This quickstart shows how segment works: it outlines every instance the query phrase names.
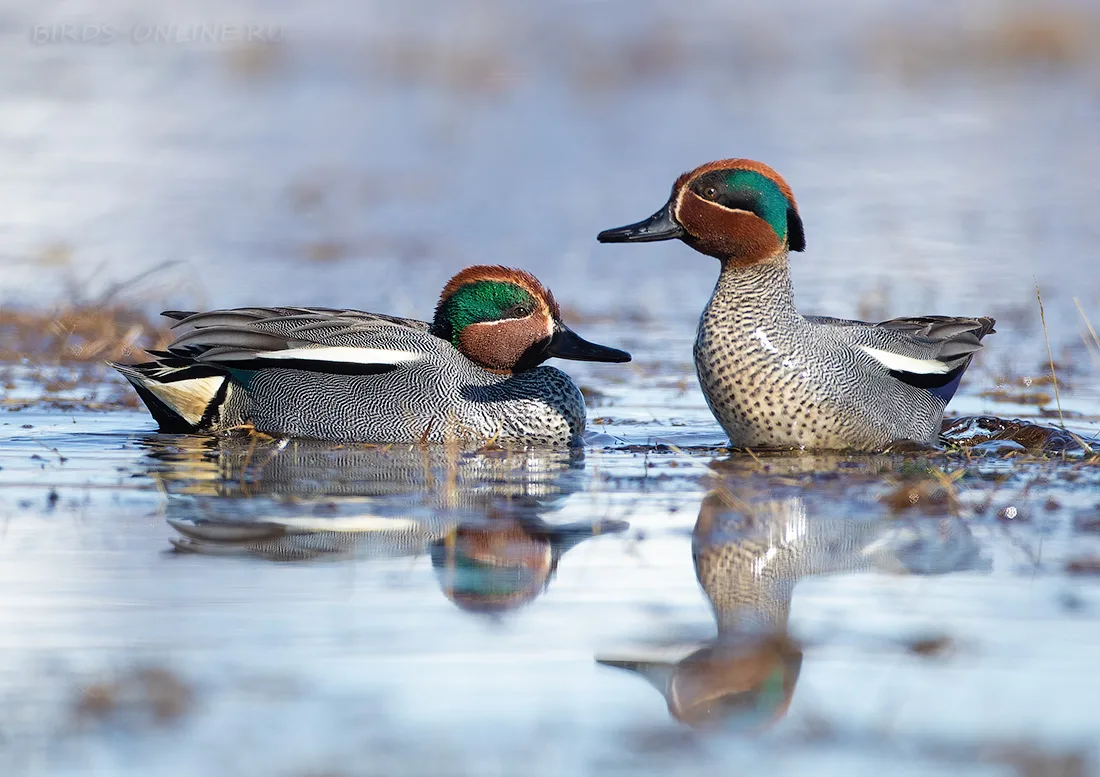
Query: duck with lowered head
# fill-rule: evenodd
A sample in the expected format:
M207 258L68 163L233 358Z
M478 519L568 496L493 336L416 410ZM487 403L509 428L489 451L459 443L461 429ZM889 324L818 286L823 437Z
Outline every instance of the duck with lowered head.
M352 310L298 307L244 308L206 312L165 312L187 330L162 351L150 351L156 360L136 365L114 365L134 387L165 433L224 432L244 424L267 434L347 442L439 442L459 440L562 446L576 442L585 428L585 405L580 391L563 371L541 364L550 357L599 362L628 362L628 353L586 341L564 325L554 296L530 273L497 266L473 266L458 273L444 287L432 323Z

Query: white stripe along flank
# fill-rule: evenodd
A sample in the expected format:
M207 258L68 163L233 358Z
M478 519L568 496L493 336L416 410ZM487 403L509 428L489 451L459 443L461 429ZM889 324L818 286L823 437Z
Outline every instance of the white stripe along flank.
M385 364L396 365L415 361L423 358L425 354L393 349L362 348L343 346L332 346L328 347L306 347L272 351L257 352L252 354L252 358L267 360L294 360L328 362L352 364Z
M889 370L919 374L946 374L951 370L951 366L941 361L934 359L919 359L898 354L888 351L865 346L859 346L860 349L869 355Z

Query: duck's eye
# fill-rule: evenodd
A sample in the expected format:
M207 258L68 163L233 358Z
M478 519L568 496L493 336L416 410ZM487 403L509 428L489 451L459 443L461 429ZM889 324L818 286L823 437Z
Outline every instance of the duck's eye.
M528 303L520 303L510 307L506 313L506 317L511 318L523 318L529 316L533 312L533 308Z
M704 189L702 193L704 198L708 200L716 200L718 193L717 188L713 186L709 186Z

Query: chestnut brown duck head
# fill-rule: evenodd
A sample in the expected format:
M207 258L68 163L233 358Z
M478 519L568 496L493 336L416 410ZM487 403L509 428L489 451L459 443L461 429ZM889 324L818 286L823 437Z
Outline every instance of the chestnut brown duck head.
M708 163L680 176L673 186L669 200L656 214L637 223L601 232L597 238L600 242L645 242L680 239L702 253L742 266L754 264L782 252L805 250L805 240L802 223L791 188L776 171L762 163L746 159L726 159Z
M624 351L592 343L580 337L562 322L560 309L551 292L529 273L504 266L470 266L454 276L443 289L432 326L432 333L450 342L469 359L485 369L500 372L519 372L531 369L552 357L574 360L620 363L630 361L630 356Z

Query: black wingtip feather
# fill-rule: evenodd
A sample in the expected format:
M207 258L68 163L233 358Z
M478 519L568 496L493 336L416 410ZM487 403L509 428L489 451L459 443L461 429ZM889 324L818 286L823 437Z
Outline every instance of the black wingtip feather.
M161 312L161 316L177 321L181 321L194 315L197 315L195 311L166 310Z

